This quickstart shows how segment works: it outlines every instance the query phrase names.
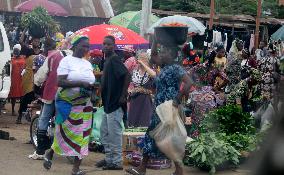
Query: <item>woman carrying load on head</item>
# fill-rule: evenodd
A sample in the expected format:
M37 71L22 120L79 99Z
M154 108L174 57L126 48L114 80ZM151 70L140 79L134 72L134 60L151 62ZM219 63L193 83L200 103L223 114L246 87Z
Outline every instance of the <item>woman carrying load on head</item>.
M156 107L165 102L170 100L174 100L174 106L178 106L181 102L182 96L189 94L189 89L191 80L184 69L179 65L175 64L174 62L178 55L178 49L175 47L167 47L161 46L161 49L158 55L157 50L157 44L155 40L152 46L152 59L155 59L155 62L161 65L162 69L155 79L155 83L156 93L154 99L154 106ZM150 158L167 158L159 149L156 144L154 139L150 136L150 132L154 130L161 122L160 118L154 110L149 127L145 135L145 141L143 151L143 158L141 163L138 168L131 168L126 170L126 172L135 175L144 175L146 172L146 167L147 163ZM176 168L175 175L184 175L183 167L181 162L174 162ZM182 90L180 90L181 84L182 83L184 84Z

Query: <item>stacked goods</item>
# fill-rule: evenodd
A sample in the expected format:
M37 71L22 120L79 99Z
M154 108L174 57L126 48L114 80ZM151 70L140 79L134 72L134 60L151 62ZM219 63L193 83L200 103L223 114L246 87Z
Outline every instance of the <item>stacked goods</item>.
M181 23L175 22L171 23L167 23L162 25L162 26L173 27L184 27L188 26Z
M172 164L171 160L167 159L150 159L147 164L147 168L150 169L159 170L163 169L167 169L171 168L171 164ZM143 157L142 153L137 151L132 151L134 152L129 152L126 156L126 158L128 161L130 165L137 167L139 166L141 162Z
M123 152L123 161L125 165L129 164L131 162L129 154L130 155L132 154L132 152L137 151L142 152L140 144L143 143L143 139L144 139L145 132L124 132L123 135L123 144L122 148Z
M49 15L48 14L47 10L42 7L37 7L32 11L22 16L21 21L22 25L29 30L29 34L33 37L37 38L41 38L47 35L52 35L59 31L59 24Z
M124 165L126 165L139 166L142 160L142 149L144 146L144 138L145 132L141 132L141 131L145 131L145 128L137 128L133 129L127 129L123 134L123 161ZM152 169L158 170L161 169L166 169L171 168L171 161L167 159L150 159L147 164L147 168Z

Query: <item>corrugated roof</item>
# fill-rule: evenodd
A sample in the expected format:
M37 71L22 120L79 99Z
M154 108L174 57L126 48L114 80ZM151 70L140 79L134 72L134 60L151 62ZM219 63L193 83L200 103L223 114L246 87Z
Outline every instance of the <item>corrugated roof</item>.
M223 14L219 15L215 15L214 20L214 21L219 22L225 23L226 21L231 22L240 22L255 23L255 19L253 16L249 15L226 15ZM210 16L210 14L191 13L184 12L170 11L166 11L154 9L153 8L152 12L158 15L165 16L176 15L180 15L192 17L196 18L200 20L209 20ZM284 19L268 18L262 18L261 21L262 24L268 24L279 25L283 25L284 23Z
M78 16L95 17L106 18L110 18L114 16L113 10L109 0L49 0L59 4L69 12L70 16ZM3 11L15 11L14 7L23 2L28 0L0 0L0 10Z

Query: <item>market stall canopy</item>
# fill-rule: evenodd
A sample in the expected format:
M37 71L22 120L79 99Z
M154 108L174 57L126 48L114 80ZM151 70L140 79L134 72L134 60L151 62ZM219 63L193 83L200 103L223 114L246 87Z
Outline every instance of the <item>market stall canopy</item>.
M16 10L22 12L29 12L33 10L35 8L41 6L39 7L44 7L48 12L50 15L63 16L68 16L68 13L63 7L56 3L46 0L28 0L30 1L26 1L20 4L15 7Z
M184 25L188 27L188 33L190 34L194 33L196 34L203 35L205 32L206 28L201 22L194 18L185 16L177 15L173 15L175 16L170 16L162 18L150 27L147 33L154 33L154 28L160 26L174 24L180 24Z
M141 15L141 11L129 11L120 14L110 19L110 24L115 25L121 26L132 30L137 33L140 34ZM150 25L152 25L160 19L156 16L152 14L150 17Z
M90 39L91 49L101 49L102 47L103 41L105 36L112 35L116 40L116 45L118 49L122 48L125 46L130 46L134 48L135 49L149 49L149 42L139 35L133 31L129 29L120 26L112 25L103 24L99 25L96 25L87 27L80 30L76 32L76 34L85 35L89 37Z
M280 41L278 40L284 41L284 26L283 26L275 32L271 37L271 39L275 41Z

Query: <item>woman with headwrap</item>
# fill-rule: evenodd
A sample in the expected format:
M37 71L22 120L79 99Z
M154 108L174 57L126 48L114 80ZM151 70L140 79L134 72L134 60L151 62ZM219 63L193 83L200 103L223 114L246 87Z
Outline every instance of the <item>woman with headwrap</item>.
M54 138L51 150L47 153L43 164L45 169L50 169L52 164L53 152L63 156L68 156L75 157L75 161L73 165L72 175L82 175L86 173L79 169L83 157L88 156L88 150L89 138L91 131L93 108L90 99L90 91L92 88L95 81L95 77L93 73L93 68L90 62L83 58L89 53L89 48L90 46L88 37L84 36L75 36L72 41L73 50L73 54L62 59L57 70L58 80L58 90L55 102L57 114L56 115L56 125Z
M227 77L228 75L228 81L229 79L228 85L226 89L226 93L230 93L234 86L239 83L241 79L242 63L243 59L247 59L247 55L246 52L243 52L243 44L241 40L235 40L233 43L232 47L230 50L229 57L227 58L230 58L228 64L226 71Z
M20 44L16 44L13 48L13 56L11 62L12 69L11 76L12 82L11 80L11 85L10 89L9 98L11 99L12 109L12 114L13 116L16 115L15 112L14 108L15 108L16 99L18 99L22 97L23 96L23 92L22 79L21 73L23 70L25 66L25 60L24 56L20 55L21 47L21 45Z
M233 61L234 60L238 59L240 56L241 58L242 52L244 45L242 40L237 39L233 41L232 46L229 52L228 57L228 61L229 63Z

